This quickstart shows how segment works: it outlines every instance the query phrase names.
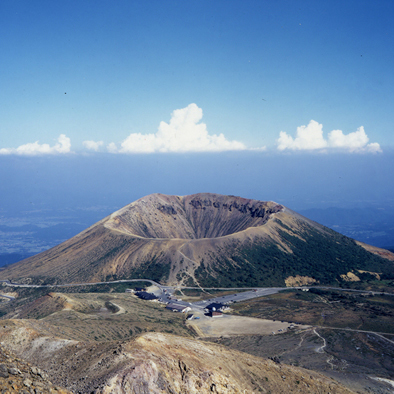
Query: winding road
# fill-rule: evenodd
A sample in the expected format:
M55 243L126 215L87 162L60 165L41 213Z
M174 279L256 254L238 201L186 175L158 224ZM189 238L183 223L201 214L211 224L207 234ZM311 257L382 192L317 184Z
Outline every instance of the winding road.
M284 290L295 289L309 289L313 288L317 289L343 291L362 293L374 294L394 295L393 293L367 291L324 286L324 287L313 286L305 287L271 287L259 288L261 287L228 288L210 287L210 288L179 286L167 286L150 279L121 279L121 280L97 282L76 283L53 285L39 285L16 283L9 280L0 280L0 282L12 287L37 288L55 288L96 285L105 284L127 283L138 282L148 282L159 289L159 294L155 294L165 303L177 301L175 302L178 304L202 310L211 303L222 303L222 304L246 301L247 300L274 294ZM243 291L237 294L215 297L207 300L190 303L179 300L174 300L172 293L178 289L189 289L208 290ZM15 297L3 294L0 294L0 296L10 299L15 299Z

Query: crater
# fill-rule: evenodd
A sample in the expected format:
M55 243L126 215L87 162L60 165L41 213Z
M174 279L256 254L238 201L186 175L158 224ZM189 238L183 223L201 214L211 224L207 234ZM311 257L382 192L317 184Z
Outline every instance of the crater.
M136 201L111 215L104 225L107 228L138 237L150 239L191 239L216 238L226 236L240 232L252 227L259 227L267 223L274 214L283 210L283 206L271 201L265 202L237 197L206 193L201 193L182 197L159 194L153 194Z

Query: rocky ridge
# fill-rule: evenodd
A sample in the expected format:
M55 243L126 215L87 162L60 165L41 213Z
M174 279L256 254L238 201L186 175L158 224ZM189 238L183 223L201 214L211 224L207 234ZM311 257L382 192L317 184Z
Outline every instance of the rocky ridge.
M126 234L151 239L189 239L216 238L231 235L249 228L261 226L268 222L274 213L282 211L284 207L273 202L265 202L237 197L217 195L203 193L184 197L155 194L142 198L114 213L110 217L103 225L107 228L119 231Z
M48 380L48 376L45 372L38 368L17 357L0 345L0 388L2 389L1 393L41 394L71 394L71 392L63 388L54 385Z
M352 392L335 381L317 373L299 368L280 364L236 351L228 350L222 346L167 334L147 333L132 341L120 342L89 342L67 341L47 335L43 336L26 321L4 321L7 328L0 327L0 340L5 348L13 348L18 357L34 361L42 370L32 368L18 358L14 367L21 371L19 380L12 379L14 386L29 393L42 386L40 381L48 375L51 380L75 393L94 393L110 394L114 393L163 394L206 394L219 393L223 394L250 393L316 393L347 394ZM46 392L56 392L48 382ZM61 393L68 392L57 389Z

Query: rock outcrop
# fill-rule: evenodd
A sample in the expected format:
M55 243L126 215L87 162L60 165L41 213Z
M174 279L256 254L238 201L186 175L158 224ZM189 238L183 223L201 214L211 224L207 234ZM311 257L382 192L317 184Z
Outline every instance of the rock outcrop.
M337 382L315 372L281 364L244 353L227 349L223 346L168 334L148 333L128 342L87 342L69 341L39 333L28 321L4 321L7 327L0 327L0 339L4 348L12 348L19 358L11 357L8 351L3 351L0 362L0 377L0 384L5 381L5 387L16 387L17 392L53 393L55 389L47 378L75 393L118 394L134 393L143 394L206 394L219 393L223 394L260 393L315 393L348 394L352 392ZM33 367L20 359L34 360L40 369ZM58 393L68 393L57 387Z
M48 380L48 376L45 372L38 368L17 357L0 345L0 387L3 393L39 394L71 394L71 392L63 388L54 385Z
M104 226L109 229L116 230L129 235L150 239L189 239L216 238L230 235L254 227L262 226L276 213L285 209L282 205L271 202L265 202L237 197L210 194L206 193L182 197L154 194L143 198L125 207L111 215L110 219L105 222Z

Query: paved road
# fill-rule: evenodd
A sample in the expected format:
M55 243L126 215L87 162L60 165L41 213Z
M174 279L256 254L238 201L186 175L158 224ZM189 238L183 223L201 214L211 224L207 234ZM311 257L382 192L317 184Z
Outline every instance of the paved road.
M390 335L394 336L394 334L385 332L373 331L356 329L346 328L337 327L325 326L315 325L314 327L321 329L327 329L341 331L359 332L362 333L373 334L393 344L394 344L394 341L383 336L385 335Z
M206 300L193 303L193 307L204 308L211 303L220 303L225 304L229 303L240 302L255 298L269 295L277 293L286 288L279 287L277 288L255 288L251 291L247 291L230 295L216 297Z
M2 297L6 298L10 300L14 300L16 298L14 297L9 295L1 294L0 293L0 297Z
M96 282L64 284L60 285L34 285L15 283L8 280L0 280L0 283L5 283L9 286L18 287L49 288L82 286L104 284L126 283L139 282L147 282L157 287L158 289L155 293L163 303L175 302L182 305L191 307L201 311L212 302L225 304L228 303L240 302L255 298L274 294L284 290L295 289L302 289L302 287L282 287L260 288L256 287L246 288L203 288L206 290L223 290L232 291L242 290L241 293L223 296L214 297L206 300L193 303L189 303L178 299L173 296L174 291L177 289L202 289L199 287L194 287L164 286L150 279L123 279L123 280ZM393 293L367 291L324 286L310 286L309 288L328 290L347 291L361 293L367 293L375 295L383 294L393 296ZM11 299L15 297L3 295L5 297Z
M276 293L287 288L280 287L276 288L249 288L254 290L248 291L244 291L238 294L216 297L203 301L191 303L180 300L173 296L174 291L177 289L202 289L198 287L188 287L164 286L150 279L131 279L127 280L122 280L88 283L67 284L57 285L34 285L15 283L8 280L0 280L9 286L16 287L22 287L26 288L30 287L37 288L42 288L67 287L106 284L139 282L148 282L157 287L159 289L154 293L159 297L160 301L165 303L174 302L178 304L202 310L208 305L213 302L220 303L227 303L245 301L254 298ZM248 288L207 288L207 290L244 290Z
M90 282L80 283L62 284L50 285L52 284L42 285L38 285L22 284L13 282L9 280L0 280L0 284L1 282L5 283L10 286L17 287L32 287L37 288L60 287L65 287L84 286L88 285L109 284L119 283L138 282L149 282L153 285L157 285L160 289L163 286L158 283L152 280L148 279L127 279L123 280L110 281L98 282Z
M315 286L310 286L309 288L319 289L324 290L329 290L344 291L360 293L367 293L373 295L385 295L394 296L394 293L383 292L379 291L369 291L365 290L349 289L337 287L316 286Z

